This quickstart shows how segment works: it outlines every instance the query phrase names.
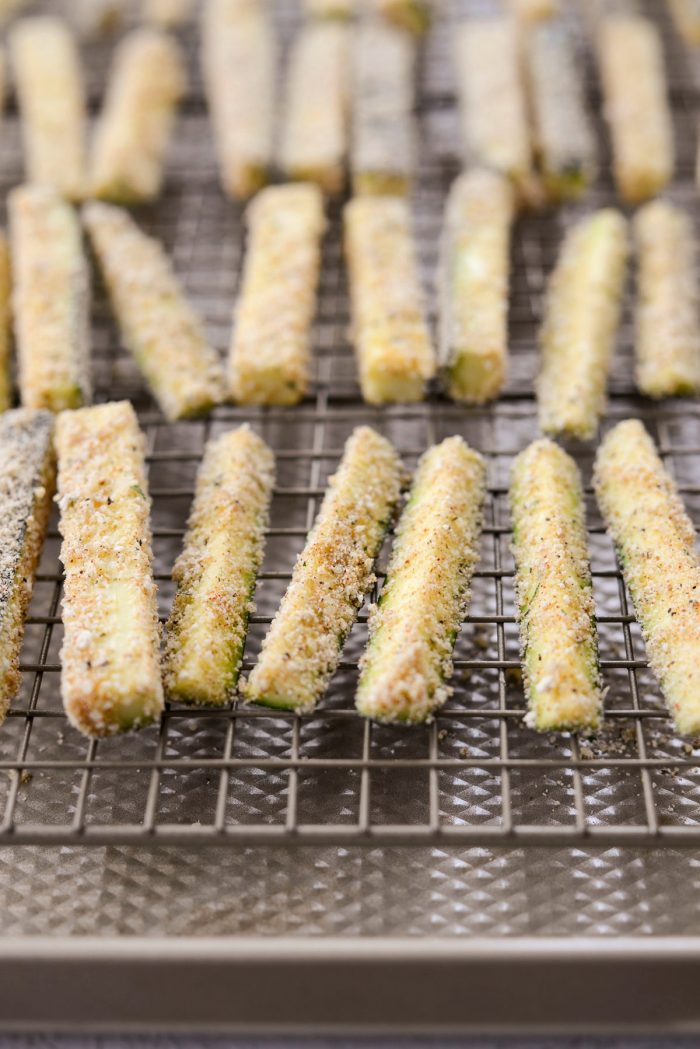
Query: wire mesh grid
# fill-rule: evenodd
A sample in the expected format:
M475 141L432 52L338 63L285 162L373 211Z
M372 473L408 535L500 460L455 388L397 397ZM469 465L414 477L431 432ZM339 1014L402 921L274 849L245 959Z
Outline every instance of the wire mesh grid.
M456 644L454 695L430 725L407 730L376 726L360 718L352 708L358 661L366 639L366 605L348 640L339 669L317 712L303 716L240 705L216 711L169 706L159 726L129 737L89 743L67 724L60 703L61 579L56 522L53 518L34 593L22 656L23 685L0 735L0 843L148 843L409 844L522 844L691 845L700 844L700 749L674 735L656 684L647 669L642 642L612 550L590 493L591 448L575 453L586 479L590 543L606 693L606 726L596 737L538 735L524 727L506 488L511 458L537 433L532 393L542 292L564 229L582 209L615 200L606 175L589 201L558 213L523 217L515 235L510 319L512 364L505 396L494 407L468 410L442 400L436 390L422 406L373 409L360 402L349 334L339 206L330 209L314 338L316 380L312 396L296 409L218 409L209 420L167 425L149 400L132 359L121 350L102 292L96 288L93 323L94 361L99 399L132 397L147 437L160 613L165 620L172 595L171 568L181 544L197 466L208 437L247 420L276 452L278 475L263 566L245 655L244 672L251 667L346 438L358 423L367 422L393 440L410 468L427 445L458 432L489 459L489 489L481 555L474 578L472 607ZM220 195L206 116L195 77L170 158L168 190L160 204L139 214L140 221L163 239L216 347L226 350L244 243L243 214ZM423 157L414 199L416 230L426 287L432 288L442 207L448 186L459 168L458 123L451 79L448 24L442 22L423 56L418 111ZM700 404L689 401L657 406L635 399L631 387L631 328L628 308L621 331L607 422L632 414L642 415L674 472L692 516L700 522ZM692 68L664 23L679 157L673 195L695 209L692 178L697 97ZM1 176L5 189L22 177L17 118L12 110L5 129ZM95 99L105 64L102 49L87 54ZM295 23L292 5L279 3L286 38ZM588 55L591 107L599 102ZM185 39L193 66L197 51L193 33ZM379 581L387 559L388 542L380 558ZM484 5L459 3L464 12Z

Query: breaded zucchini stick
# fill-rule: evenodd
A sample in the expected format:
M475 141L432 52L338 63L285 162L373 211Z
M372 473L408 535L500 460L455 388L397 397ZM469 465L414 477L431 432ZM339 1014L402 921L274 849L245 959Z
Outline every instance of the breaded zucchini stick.
M83 250L80 223L74 209L50 187L28 185L16 188L8 196L13 282L13 311L19 370L19 387L22 404L28 407L45 408L56 411L78 407L91 400L89 356L89 308L90 290L89 271Z
M236 306L228 369L230 391L237 402L247 404L288 405L298 403L307 392L310 376L311 344L310 331L316 305L316 293L320 264L320 244L325 225L322 196L318 187L308 182L266 188L258 195L248 208L249 242L240 296Z
M683 210L666 201L653 201L639 210L633 220L637 251L637 295L635 311L636 331L636 382L641 392L654 397L691 394L700 389L700 316L698 308L696 249L692 219Z
M248 198L267 182L272 164L277 50L276 39L269 14L264 5L236 0L205 0L202 37L202 70L219 162L221 183L225 191L234 198Z
M695 533L672 479L666 471L647 432L639 420L627 420L613 427L599 448L594 468L594 485L598 502L616 547L623 573L645 641L650 664L658 679L678 731L682 734L696 735L700 729L700 562L695 547Z
M127 16L128 0L69 0L67 13L71 21L81 38L89 40L99 38L108 37L120 29Z
M0 0L0 26L5 25L8 20L29 5L29 0Z
M144 21L166 29L173 29L186 23L193 14L194 0L143 0L143 9L142 16Z
M223 399L224 389L223 373L215 350L208 344L200 321L186 300L170 261L160 243L140 230L128 212L111 205L94 202L85 206L83 215L121 333L124 344L134 356L165 416L171 420L202 414Z
M21 118L26 177L28 181L53 186L64 196L72 200L82 199L86 183L85 160L86 106L82 70L74 37L63 20L50 16L38 16L19 21L10 34L10 50Z
M537 389L540 428L547 434L562 434L584 440L594 438L606 400L606 386L620 313L628 246L626 221L620 213L612 209L602 209L578 221L567 233L555 268L550 278L540 336L541 363Z
M98 198L128 205L151 201L160 194L163 182L165 153L173 130L176 108L185 88L184 57L177 41L158 30L142 27L127 35L117 47L103 110L96 129L92 163L91 182L92 194Z
M511 184L503 175L483 169L475 169L460 176L453 184L447 201L441 249L440 277L440 354L447 390L452 399L481 404L497 396L505 380L507 361L507 328L509 248L515 203Z
M459 26L456 35L457 84L461 113L466 164L491 168L511 178L522 197L529 197L532 192L533 171L531 146L525 94L521 75L517 33L514 20L504 17L472 19Z
M447 683L452 673L451 653L469 603L472 572L478 557L482 507L485 494L485 463L482 457L467 446L460 436L453 436L428 450L420 460L408 501L400 520L387 575L378 603L370 612L368 646L363 658L355 705L361 714L382 722L424 723L444 703L451 691Z
M353 119L351 149L352 186L354 194L407 194L414 175L416 135L413 113L414 87L415 43L403 30L374 21L367 21L356 34L353 58Z
M529 709L525 723L539 731L597 729L602 711L602 689L598 660L595 612L586 535L584 502L580 474L574 461L554 442L546 438L531 443L513 463L510 496L513 524L513 549L516 565L515 581L523 673Z
M417 36L425 34L429 29L433 12L434 0L375 0L377 11L388 21L403 29L407 30Z
M11 284L11 267L9 247L7 238L4 232L0 230L0 413L6 411L12 404L11 359L12 330Z
M672 120L668 100L662 45L658 30L652 22L640 16L620 14L603 17L598 28L598 57L605 100L604 109L612 144L614 173L619 192L626 201L635 203L653 196L671 180L674 169L674 148Z
M307 17L312 18L324 18L351 19L356 13L356 9L358 4L358 0L304 0L304 12Z
M55 482L55 459L52 445L53 417L49 412L32 409L16 409L0 416L0 579L0 721L4 720L12 700L20 686L19 660L26 614L31 598L34 578L45 537Z
M60 511L61 559L65 569L61 690L65 710L71 724L87 736L102 737L142 727L158 718L163 707L159 654L159 629L152 566L149 498L144 458L145 441L130 403L114 402L59 415L56 426L56 446L58 458L58 502Z
M296 563L289 585L264 642L259 658L242 692L246 699L269 706L302 711L311 711L323 694L337 666L343 646L365 596L374 581L373 566L400 492L400 462L391 444L369 427L358 427L349 438L338 471L331 480L315 524Z
M424 397L426 383L436 372L436 359L426 319L424 299L417 264L408 203L401 197L360 197L348 202L344 211L345 247L349 275L353 332L362 396L370 404L419 401Z
M246 425L208 442L197 478L195 496L182 551L175 564L172 575L178 586L167 628L163 670L166 695L179 702L219 706L227 703L238 679L257 574L262 559L264 536L274 476L274 456L265 443Z
M286 108L280 152L280 166L290 180L308 180L318 183L326 193L335 194L342 190L345 176L344 165L348 149L349 69L351 29L340 21L322 20L310 23L301 30L292 48L286 93Z
M558 19L533 26L526 36L525 55L536 144L545 190L548 196L556 201L577 197L594 181L597 171L596 143L586 109L584 87L572 38L565 24Z
M686 43L694 47L700 45L700 0L667 0L667 4L677 30Z
M559 14L560 8L559 0L510 0L510 8L513 15L520 22L527 26L552 18Z

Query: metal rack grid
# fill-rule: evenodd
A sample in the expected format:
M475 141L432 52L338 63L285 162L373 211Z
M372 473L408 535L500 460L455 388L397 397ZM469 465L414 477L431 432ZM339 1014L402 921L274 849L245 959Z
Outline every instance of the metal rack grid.
M361 404L348 337L348 308L341 254L339 207L330 213L314 342L317 373L313 396L297 409L218 409L208 421L167 425L152 407L131 359L122 350L99 289L92 318L98 398L132 397L147 436L160 612L165 619L172 594L170 570L180 546L197 465L207 438L243 420L251 423L277 453L278 482L243 670L250 668L347 436L358 422L368 422L394 441L409 467L429 444L457 431L487 456L489 492L481 558L474 579L472 607L456 646L454 696L429 726L405 730L371 725L353 712L355 671L366 635L366 609L348 640L339 671L318 710L306 716L235 705L220 711L169 706L158 727L124 739L86 742L64 720L59 693L61 575L54 518L38 575L22 656L23 687L0 736L0 844L393 844L700 845L700 750L674 736L657 687L647 669L643 648L609 540L587 488L589 531L606 697L606 728L596 737L538 736L523 725L524 701L519 680L507 503L508 469L513 456L537 433L532 392L542 291L564 229L582 209L615 201L610 179L604 178L589 200L555 214L524 217L515 237L511 307L512 367L506 394L494 407L466 410L433 395L425 405L377 410ZM171 160L169 189L161 202L138 217L167 244L193 301L206 319L213 343L225 352L242 253L243 217L219 192L206 118L195 78ZM427 287L432 283L444 193L459 168L457 118L450 80L447 25L436 30L423 59L418 113L424 150L415 197L416 230ZM607 423L630 414L641 415L658 441L695 520L700 523L700 404L690 401L655 406L634 398L631 386L631 328L628 308L616 357ZM692 180L698 91L682 49L664 23L679 155L673 195L696 210ZM17 119L13 112L6 127L0 180L5 190L21 175ZM592 450L575 452L588 481ZM91 54L91 83L98 83L102 60ZM294 24L284 3L285 35ZM600 101L591 78L591 106ZM190 61L197 49L188 35Z

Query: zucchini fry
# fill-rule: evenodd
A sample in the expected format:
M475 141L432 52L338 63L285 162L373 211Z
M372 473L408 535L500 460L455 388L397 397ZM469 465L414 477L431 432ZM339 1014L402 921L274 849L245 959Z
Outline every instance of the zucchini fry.
M49 412L32 409L17 409L0 415L0 511L3 523L0 532L0 721L4 720L13 699L20 687L19 659L26 615L31 598L35 574L45 537L55 482L55 459L52 445L53 417Z
M445 702L451 691L447 683L452 673L451 653L469 603L472 572L478 557L482 507L485 494L485 462L457 435L426 451L419 464L409 498L400 520L385 583L377 605L370 611L370 638L362 663L356 701L357 710L363 715L382 722L422 723Z
M547 434L562 434L583 440L594 438L606 400L606 386L620 313L628 246L626 221L620 213L612 209L602 209L578 221L567 233L548 287L543 324L540 333L541 363L537 389L540 428Z
M639 391L654 397L691 394L700 389L700 317L698 306L695 238L691 219L683 210L665 201L647 203L633 218L638 260L637 274L636 329L636 380Z
M415 43L403 30L370 20L356 34L353 58L353 119L351 149L352 186L354 194L407 194L414 174L416 135L413 113L414 87Z
M304 0L304 13L309 18L350 20L356 13L356 8L359 0Z
M19 370L19 387L22 404L28 407L45 408L56 411L78 407L91 400L89 357L89 311L90 289L89 271L83 250L80 223L74 209L51 188L40 186L21 186L10 192L8 200L13 278L13 311Z
M560 5L559 0L510 0L510 8L513 15L521 24L527 27L554 17L560 13Z
M274 456L267 446L247 425L226 433L207 445L196 483L195 497L182 552L174 565L173 576L178 586L167 628L163 670L166 695L179 702L220 706L227 703L238 679L257 574L262 559L264 535L274 476Z
M678 33L689 46L696 47L700 45L700 0L667 0L667 5Z
M583 82L571 36L564 24L557 20L534 25L526 36L525 55L536 144L545 191L550 198L556 201L577 197L594 181L597 170L596 144L586 109Z
M509 246L515 203L510 182L503 175L486 170L476 169L460 176L453 184L447 201L442 242L439 283L440 293L440 355L447 391L453 399L480 404L496 397L505 380L507 361L507 327Z
M202 70L214 135L223 189L233 198L244 199L255 193L268 179L273 157L273 132L275 109L275 85L277 61L277 44L269 14L264 5L236 0L205 0L202 37Z
M317 182L326 193L335 194L342 190L344 182L344 164L348 147L349 69L351 29L340 21L322 20L309 24L300 31L292 50L286 92L287 102L280 153L280 165L290 180Z
M290 405L300 401L308 389L311 353L310 329L316 307L316 291L320 266L320 243L325 225L322 196L316 185L300 183L266 188L258 195L248 208L249 242L240 297L236 306L228 369L230 391L237 402L247 404Z
M429 30L433 11L434 0L375 0L377 11L389 22L418 36L424 35Z
M74 38L64 21L50 16L39 16L20 20L10 33L10 49L20 112L27 181L55 187L61 195L71 200L79 200L84 196L86 181L85 157L86 111L85 92L79 55Z
M4 26L11 18L29 5L30 0L0 0L0 27Z
M11 358L12 333L11 280L11 265L8 241L4 232L0 230L0 413L4 412L12 405Z
M650 665L657 677L679 733L695 735L700 732L700 562L695 547L695 533L672 479L666 471L647 432L638 420L625 420L610 431L598 450L594 472L594 485L598 502L616 547L625 580L646 645Z
M400 462L391 444L369 427L358 427L349 438L338 471L330 481L319 514L293 570L291 581L264 641L260 656L242 692L247 700L269 706L302 712L312 710L323 694L339 662L343 645L365 596L374 581L373 566L400 492Z
M605 101L604 112L609 128L613 154L613 169L619 192L627 202L635 203L655 195L671 180L674 169L674 147L672 122L668 99L662 46L657 27L641 16L620 14L603 18L598 26L598 56Z
M61 559L65 569L61 690L65 710L71 724L88 737L102 737L141 727L157 719L164 707L159 658L159 630L153 574L146 467L144 461L145 441L130 403L114 402L59 415L56 424L56 447L58 458L58 502L60 511Z
M597 729L602 711L602 689L598 660L595 612L585 526L585 511L580 474L574 461L554 442L546 438L535 441L520 454L513 464L510 495L513 524L513 549L516 565L516 599L521 641L522 666L529 709L525 723L540 731Z
M133 355L166 417L171 420L203 414L223 399L224 389L223 373L215 350L208 344L199 319L186 300L168 257L159 242L143 233L125 210L111 205L94 202L84 206L83 215L121 333L123 342Z
M532 153L525 94L521 76L517 29L513 20L507 17L470 19L458 28L456 38L457 83L462 122L466 166L476 165L494 169L511 178L521 196L527 200L533 193Z
M165 153L172 134L177 104L185 89L184 57L175 39L153 29L141 28L127 35L117 47L103 110L96 129L91 174L92 196L126 205L148 202L159 196L163 182Z
M143 0L143 11L142 16L144 21L164 29L174 29L188 22L193 13L194 5L194 0Z
M436 372L435 354L426 320L424 300L416 261L409 208L405 199L398 197L360 197L349 202L345 208L345 249L349 275L353 332L362 396L370 404L420 401L424 396L426 383Z

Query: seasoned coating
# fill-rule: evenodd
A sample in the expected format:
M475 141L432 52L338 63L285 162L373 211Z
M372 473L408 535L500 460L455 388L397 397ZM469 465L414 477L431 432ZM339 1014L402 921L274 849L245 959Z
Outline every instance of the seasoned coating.
M60 511L61 559L65 569L61 690L65 711L72 725L89 737L102 737L141 727L157 719L164 708L159 656L159 632L149 524L150 502L144 458L145 441L130 403L114 402L58 415L56 427L56 447L58 458L58 502Z
M351 19L357 12L357 8L359 0L304 0L304 12L308 18L322 18Z
M525 723L540 731L597 729L602 711L602 689L598 660L595 612L585 525L585 512L580 474L574 461L554 442L546 438L531 443L513 463L510 497L513 522L513 549L516 565L515 581L523 673L529 709Z
M594 486L599 505L616 546L625 581L631 596L644 639L650 664L658 679L679 734L697 735L700 731L700 562L695 547L695 533L672 479L666 471L647 432L639 421L630 419L620 423L611 430L599 448L594 468Z
M5 412L12 404L11 359L12 333L11 280L11 267L9 247L8 241L4 231L0 230L0 412Z
M353 55L351 167L353 194L407 194L415 169L416 130L413 114L414 90L415 42L404 31L371 19L357 31Z
M418 36L427 33L431 22L435 0L374 0L377 12L389 22Z
M312 22L302 28L293 45L287 82L285 115L280 152L280 166L290 180L317 182L326 193L335 194L342 190L345 176L344 165L348 150L349 86L349 72L351 29L341 21L323 20Z
M74 210L52 188L28 185L15 188L8 197L13 285L14 328L17 347L20 397L24 406L57 411L78 407L91 400L89 356L89 310L90 290L89 271L83 250L80 223Z
M349 438L337 473L332 477L317 518L293 570L291 580L263 644L260 656L242 692L246 699L269 706L302 711L312 710L323 694L339 662L343 645L365 596L375 580L373 566L400 492L400 465L397 454L389 442L368 427L358 427Z
M151 201L160 195L164 174L164 157L173 130L176 108L185 88L186 78L182 50L174 39L155 29L140 28L127 35L116 49L104 106L96 130L92 161L91 182L92 196L128 205Z
M667 4L678 32L689 45L696 47L700 45L700 0L667 0Z
M273 158L273 134L275 111L275 89L277 62L277 45L272 23L265 5L243 0L205 0L202 33L202 69L223 188L233 198L248 198L267 182Z
M475 169L460 176L453 184L446 205L439 279L440 303L440 358L448 393L452 398L470 403L482 403L497 396L505 380L507 363L507 327L509 256L510 233L514 216L515 200L510 183L503 175L483 169Z
M539 423L543 433L562 434L584 440L594 438L606 401L606 386L620 314L628 248L627 225L621 214L613 209L602 209L578 221L567 233L548 287L543 324L540 333L541 364L537 385Z
M696 254L695 239L691 217L681 209L665 201L647 203L634 217L634 230L637 252L637 295L635 311L636 331L636 382L641 392L654 397L692 394L700 389L700 315L698 309Z
M38 16L20 20L10 32L10 50L20 113L26 177L28 181L55 187L60 194L71 200L78 200L83 197L86 185L85 154L86 112L85 91L79 55L74 38L65 21L51 16Z
M565 24L558 19L534 25L526 36L525 57L536 146L545 190L548 196L555 201L577 197L594 181L597 171L597 153L594 135L586 109L584 86L572 38Z
M668 99L662 45L657 28L651 21L637 15L618 14L604 17L598 25L598 58L604 94L604 114L608 124L613 154L613 168L618 190L625 200L633 204L657 194L672 178L674 169L674 147L672 122Z
M55 482L55 460L52 443L53 417L49 412L32 409L17 409L0 415L0 589L0 721L4 720L12 700L20 688L19 660L26 614L31 600L34 578L44 542Z
M194 6L194 0L143 0L143 6L142 17L144 21L165 29L172 29L187 23L193 14Z
M167 628L163 672L166 695L179 702L220 706L228 702L238 679L257 574L262 559L264 536L274 476L274 457L268 446L245 425L208 442L197 477L195 497L181 554L174 565L173 576L178 586Z
M297 403L307 393L310 377L311 343L311 324L315 312L321 240L325 225L322 196L316 185L300 183L266 188L258 195L248 208L249 241L240 297L236 306L228 369L230 391L236 401L245 404L289 405Z
M408 203L401 197L359 197L349 202L345 208L345 251L349 274L353 335L363 399L372 404L419 401L424 397L426 381L434 375L436 367L435 354L426 320L424 299L418 270Z
M370 638L362 663L355 705L361 714L382 722L422 723L445 702L451 691L447 683L452 673L451 653L469 604L471 577L478 556L482 508L485 492L485 461L457 435L428 450L421 458L407 503L400 520L387 575L377 606L372 607L369 622Z
M127 211L112 205L94 202L84 206L83 215L121 333L123 342L133 355L163 412L170 421L204 413L224 398L224 379L218 356L207 341L200 321L187 301L167 255L159 242L142 232Z
M508 17L470 19L456 29L456 68L466 164L491 168L511 178L523 198L531 197L533 177L531 145L525 93L521 75L517 32L515 22Z

